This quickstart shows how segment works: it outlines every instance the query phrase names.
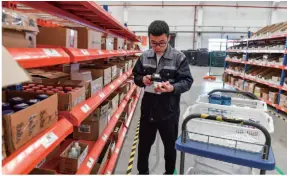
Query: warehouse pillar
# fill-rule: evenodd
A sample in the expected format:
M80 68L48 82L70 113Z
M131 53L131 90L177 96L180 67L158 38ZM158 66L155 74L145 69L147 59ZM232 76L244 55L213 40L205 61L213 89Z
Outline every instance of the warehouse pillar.
M128 8L125 4L123 11L124 19L124 24L127 28L128 22Z
M202 31L201 26L203 26L203 8L200 6L198 6L197 11L197 31L201 31L201 29ZM197 44L196 47L197 45L196 49L201 48L202 46L202 34L199 32L197 32L197 37L196 42Z

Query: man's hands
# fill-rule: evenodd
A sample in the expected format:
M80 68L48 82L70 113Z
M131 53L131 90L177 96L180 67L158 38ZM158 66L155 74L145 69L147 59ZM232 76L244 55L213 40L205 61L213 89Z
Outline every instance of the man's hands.
M151 75L147 75L143 77L143 82L145 85L146 86L150 86L152 83L151 79Z
M173 84L172 86L168 80L167 82L157 83L155 86L155 92L159 92L161 93L166 92L170 92L174 91L174 89ZM153 84L151 80L151 75L147 75L143 77L143 83L146 85L144 86L149 86Z
M158 83L155 88L155 92L173 92L174 90L173 84L172 86L169 82L169 81L166 82Z

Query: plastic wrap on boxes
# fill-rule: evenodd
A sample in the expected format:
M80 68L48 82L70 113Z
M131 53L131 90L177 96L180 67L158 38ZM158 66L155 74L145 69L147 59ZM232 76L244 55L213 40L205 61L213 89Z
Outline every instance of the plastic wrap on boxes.
M20 30L36 32L40 32L39 31L37 24L36 18L32 16L18 11L12 10L5 8L3 8L2 11L2 26L3 28Z

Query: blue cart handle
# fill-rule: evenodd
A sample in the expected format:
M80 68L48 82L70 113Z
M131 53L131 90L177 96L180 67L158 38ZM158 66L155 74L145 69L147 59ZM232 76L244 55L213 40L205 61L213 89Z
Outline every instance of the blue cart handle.
M191 120L196 118L200 118L205 119L231 123L245 125L252 126L262 131L265 136L266 140L265 142L265 146L263 148L263 152L264 150L262 157L263 159L268 160L269 152L269 150L271 146L271 137L269 133L266 129L266 128L261 125L257 123L252 122L238 119L222 117L223 116L217 116L205 114L191 114L185 118L182 124L182 136L181 141L182 143L186 143L187 132L186 127L187 123Z
M237 90L221 89L215 89L211 91L207 94L210 95L217 92L230 93L242 94L243 95L255 100L259 100L257 96L249 92L237 91Z

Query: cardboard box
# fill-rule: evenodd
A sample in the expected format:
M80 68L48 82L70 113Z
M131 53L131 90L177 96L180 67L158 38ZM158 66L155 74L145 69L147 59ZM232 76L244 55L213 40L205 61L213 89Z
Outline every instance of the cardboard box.
M112 116L118 108L119 104L119 94L117 93L113 93L107 98L108 102L109 100L111 104L111 111L110 115Z
M36 34L29 32L19 31L7 29L3 29L2 36L2 45L8 48L36 48Z
M4 137L2 135L2 160L4 160L7 156L6 150L5 141ZM3 127L2 127L2 129L5 129ZM3 130L2 130L2 131L3 131Z
M235 77L231 77L231 85L235 85L235 82L239 79Z
M75 27L77 28L72 28L77 31L78 35L78 48L85 49L101 49L101 39L102 33L96 31L90 30L86 28L82 27Z
M117 67L121 67L122 69L122 66L124 70L122 71L124 72L128 71L128 62L121 60L112 60L111 63L113 63L117 65Z
M112 137L113 141L117 142L118 140L119 133L122 126L122 122L120 121L118 121L112 133Z
M71 72L71 80L75 80L86 81L92 81L92 77L91 72L92 71L82 70L79 72Z
M37 83L50 84L57 84L59 81L68 79L69 78L69 74L63 72L55 71L40 69L31 69L27 70L30 76L32 76L32 78L33 82Z
M103 86L104 86L110 83L111 81L111 67L103 67L97 66L99 67L94 66L90 66L93 68L88 68L84 67L85 71L86 70L88 69L90 72L91 70L92 78L93 80L99 78L99 77L103 77Z
M35 168L28 174L31 175L57 175L57 172L55 170L45 169L39 168Z
M269 101L274 104L278 104L278 92L276 92L270 91L269 94Z
M104 118L108 119L108 117L111 111L111 105L109 101L105 101L94 111L92 111L94 112L90 114L85 120L94 121L98 121L100 119Z
M253 93L254 93L255 85L256 87L257 83L251 82L249 84L249 88L248 92Z
M53 95L48 98L23 110L14 113L10 115L4 115L5 137L7 145L7 149L10 154L22 146L34 137L43 131L57 122L58 118L58 112L57 108L58 104L58 97L55 95ZM21 97L26 100L34 98L40 94L34 93L23 92L13 91L6 91L2 93L2 101L5 102L9 99L16 96Z
M85 159L88 153L88 144L80 142L78 142L82 150L81 154L80 155L77 159L72 158L68 158L68 154L70 150L74 144L76 142L72 142L63 152L60 156L61 158L59 166L59 169L60 173L67 174L75 174L78 170L82 163Z
M71 29L58 27L54 28L46 27L40 27L39 29L40 31L38 35L37 36L37 45L52 46L62 47L69 48L77 48L77 43L78 43L77 39L78 39L77 35L77 31Z
M283 94L280 94L280 101L279 106L284 107L282 108L287 108L287 95Z
M262 94L264 93L269 94L269 89L264 87L259 86L255 86L254 93L257 97L261 97L262 99Z
M89 140L93 141L97 140L100 134L102 133L106 126L108 122L108 118L110 110L110 103L107 101L105 101L83 121L79 127L74 127L73 138L79 140Z
M269 100L269 93L263 92L262 95L263 100Z
M99 119L95 121L85 120L77 127L77 126L74 127L73 136L73 138L77 140L81 140L96 141L101 133L102 133L105 128L107 124L107 118L99 118Z
M249 91L249 82L245 82L244 87L244 91L247 92Z

